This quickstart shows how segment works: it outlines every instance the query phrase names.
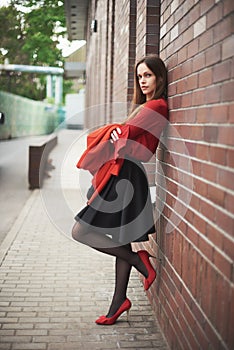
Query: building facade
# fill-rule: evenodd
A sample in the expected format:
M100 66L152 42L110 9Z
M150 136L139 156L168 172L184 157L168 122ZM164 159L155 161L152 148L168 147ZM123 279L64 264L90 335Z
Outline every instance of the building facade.
M133 91L133 71L136 60L149 53L158 53L168 67L168 99L170 114L170 124L157 152L156 161L148 164L150 182L156 185L155 215L157 223L157 234L153 235L145 247L160 258L156 263L158 274L156 281L147 293L152 306L171 349L234 349L234 265L234 227L233 223L234 209L234 144L234 105L233 101L234 91L234 2L229 0L93 0L86 3L87 7L86 35L87 43L86 84L86 102L87 112L85 124L87 128L107 122L117 121L122 116L127 114ZM99 106L98 113L93 113L92 106ZM144 248L142 243L135 249ZM120 102L121 113L117 110Z

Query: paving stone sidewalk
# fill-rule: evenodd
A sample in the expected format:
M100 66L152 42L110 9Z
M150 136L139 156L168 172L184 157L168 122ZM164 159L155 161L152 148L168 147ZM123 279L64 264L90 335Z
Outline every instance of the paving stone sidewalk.
M107 311L112 295L114 284L114 258L97 252L76 242L58 230L51 220L45 208L40 190L34 190L10 231L0 247L0 259L1 263L0 272L0 349L41 350L117 349L155 349L168 350L167 346L143 289L136 272L132 272L128 293L133 305L130 311L130 321L127 323L125 313L114 326L99 326L94 323L96 318Z

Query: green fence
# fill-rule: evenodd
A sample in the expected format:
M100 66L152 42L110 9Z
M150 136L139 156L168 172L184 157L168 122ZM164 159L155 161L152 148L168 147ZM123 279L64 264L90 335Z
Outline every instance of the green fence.
M58 126L63 120L62 110L56 106L49 105L44 102L36 101L13 94L0 91L0 111L5 114L5 123L2 125L0 125L0 139L6 139L25 136L36 135L42 135L52 133Z

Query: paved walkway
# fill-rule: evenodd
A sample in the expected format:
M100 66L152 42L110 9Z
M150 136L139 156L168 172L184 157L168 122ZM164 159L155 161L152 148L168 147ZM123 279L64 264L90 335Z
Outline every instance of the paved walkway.
M137 274L134 270L132 273L128 293L133 305L130 314L130 322L126 321L124 314L114 326L99 326L94 323L96 318L107 311L114 285L114 259L75 242L70 237L65 227L73 224L72 216L82 204L77 198L77 192L72 189L72 184L77 173L69 170L67 164L71 163L71 155L74 162L73 154L74 150L78 150L76 142L70 147L71 141L77 139L79 131L62 130L59 134L59 143L51 155L56 166L57 160L62 158L62 166L57 166L51 174L51 178L45 181L43 192L35 189L0 247L0 259L1 263L0 278L0 286L1 290L0 299L0 349L32 350L37 349L57 350L102 349L168 349ZM55 215L64 211L64 202L70 210L71 216L68 224L69 209L65 215L65 219L57 224ZM65 202L48 200L58 192L59 177ZM80 139L79 148L84 147Z

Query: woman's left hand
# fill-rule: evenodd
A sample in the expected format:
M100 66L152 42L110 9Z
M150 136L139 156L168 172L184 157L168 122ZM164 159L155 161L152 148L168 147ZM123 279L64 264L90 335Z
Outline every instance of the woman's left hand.
M110 142L112 143L116 142L119 138L119 134L120 136L121 134L122 133L120 128L118 127L112 131L110 136L111 136Z

